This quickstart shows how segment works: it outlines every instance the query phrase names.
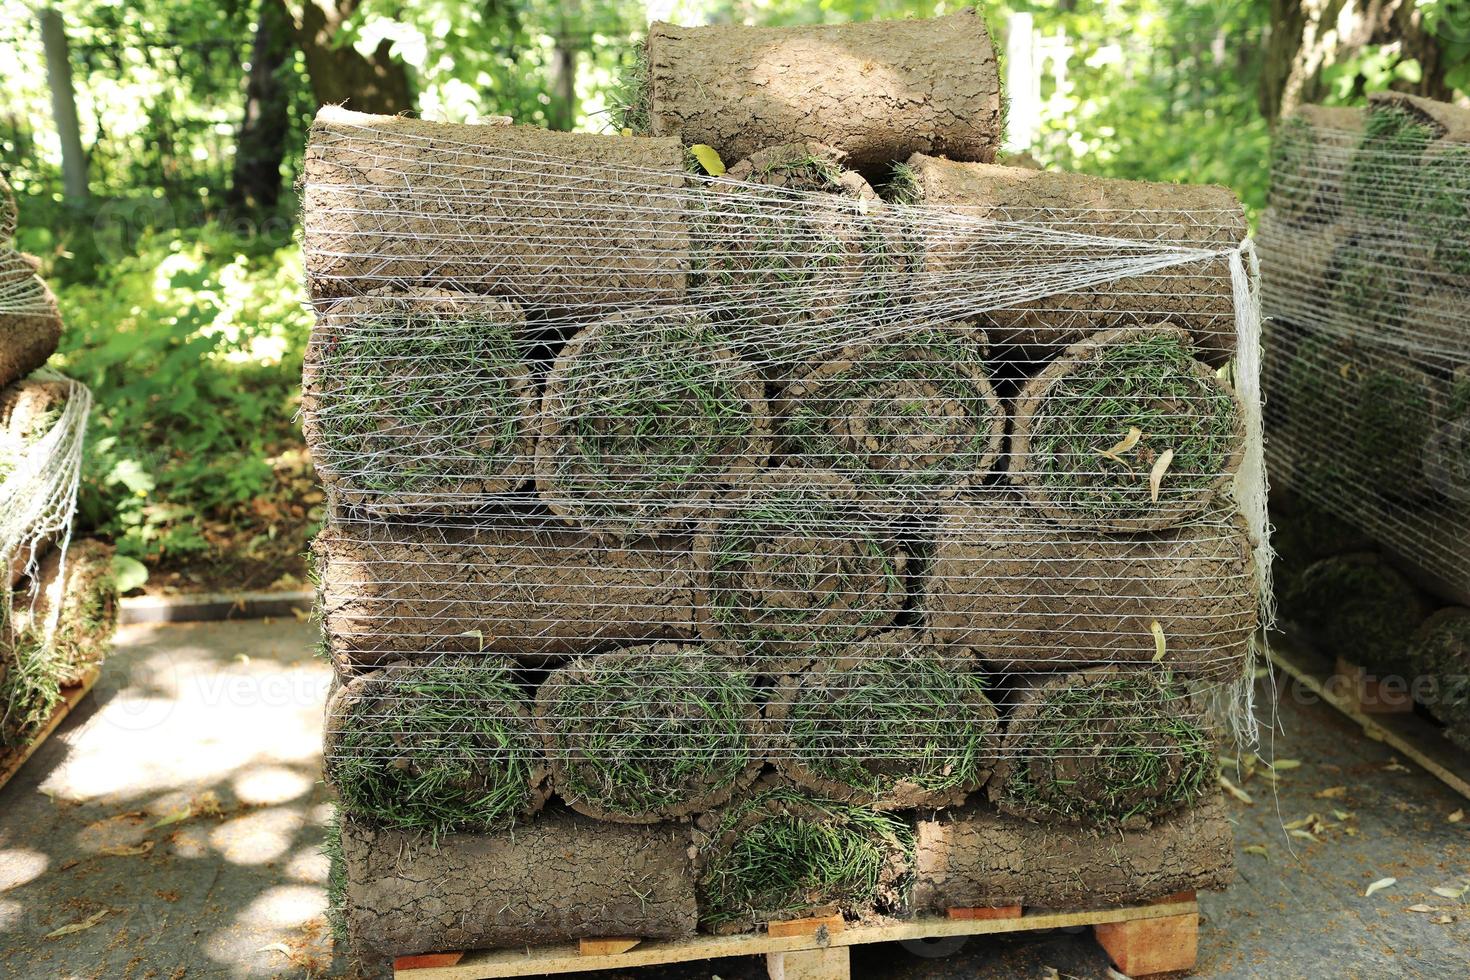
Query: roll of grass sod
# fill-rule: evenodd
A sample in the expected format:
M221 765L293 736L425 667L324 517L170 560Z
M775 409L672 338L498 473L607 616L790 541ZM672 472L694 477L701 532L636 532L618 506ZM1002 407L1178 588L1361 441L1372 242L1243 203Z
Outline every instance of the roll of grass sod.
M989 380L983 334L963 328L918 328L886 339L850 345L788 386L776 405L778 448L785 457L809 466L831 469L861 487L894 489L921 501L949 494L981 482L999 459L1005 432L1005 411Z
M1419 674L1433 680L1430 697L1424 699L1433 715L1446 725L1446 735L1463 749L1470 750L1470 608L1455 606L1439 610L1423 622L1414 634L1410 644L1408 658Z
M1282 595L1282 613L1307 632L1309 639L1323 651L1375 672L1411 678L1415 669L1407 654L1412 636L1431 611L1429 600L1405 576L1370 551L1329 557L1307 567L1293 587Z
M1232 250L1249 234L1242 206L1234 194L1222 187L1136 182L1083 175L960 162L919 154L900 164L886 187L890 198L984 220L969 230L948 223L929 236L914 289L916 303L964 316L1002 284L996 277L1020 257L1033 266L1055 264L1058 292L977 316L995 345L1019 345L1029 358L1044 359L1096 329L1169 321L1188 330L1208 364L1224 364L1235 351L1234 296L1227 257L1200 260L1080 289L1066 289L1064 280L1078 276L1078 265L1128 259L1130 246L1080 241L1070 246L1054 241L1039 242L998 229L992 222L1018 222L1073 235L1212 250Z
M27 457L61 419L70 388L66 382L40 379L25 379L0 389L0 484L22 466Z
M1013 905L1046 909L1104 908L1159 899L1185 891L1224 889L1235 879L1234 840L1227 812L1218 792L1209 792L1194 805L1164 817L1145 829L1083 827L1033 822L1001 814L982 804L918 817L916 828L916 878L913 893L916 910L937 911L958 907L1001 907Z
M336 520L319 533L312 546L320 588L320 607L327 648L340 673L348 674L398 659L425 660L444 652L483 654L492 660L509 658L534 664L630 643L694 637L694 589L688 541L661 538L610 547L553 519L509 515L455 525Z
M753 677L724 657L705 652L701 646L664 643L595 655L554 671L538 690L535 713L557 794L579 812L596 819L624 823L652 823L710 810L753 782L761 769L760 709Z
M765 711L772 725L770 758L791 781L822 797L884 810L957 805L986 782L999 749L999 723L982 675L974 671L974 662L924 644L913 631L891 631L851 645L844 660L819 665L780 681Z
M785 27L708 26L687 28L661 22L651 25L646 48L624 101L635 108L625 122L646 124L652 135L678 137L684 144L708 144L730 161L794 139L819 141L846 153L858 167L878 168L919 150L965 160L994 160L1003 128L999 75L994 49L982 18L971 9L936 18Z
M1443 420L1437 424L1426 445L1424 457L1424 467L1430 486L1445 499L1459 504L1470 503L1470 371L1467 376L1450 387Z
M1277 215L1293 223L1307 224L1336 220L1342 213L1342 183L1351 154L1360 141L1367 121L1367 111L1361 108L1308 105L1300 107L1292 117L1283 121L1272 143L1270 206Z
M416 832L374 827L360 820L344 819L341 836L346 875L345 918L354 957L391 957L433 950L520 947L611 936L674 939L693 935L698 921L688 828L675 825L622 825L599 822L562 810L549 810L534 820L508 831L485 834L451 834L436 841Z
M1350 429L1350 462L1355 481L1381 496L1414 501L1427 495L1430 489L1426 465L1426 449L1435 432L1438 409L1435 381L1429 374L1412 363L1406 353L1392 350L1377 350L1359 361L1347 424Z
M1417 216L1416 229L1423 240L1430 266L1458 287L1470 286L1470 145L1462 144L1433 146L1427 151L1415 187L1411 210ZM1469 132L1461 139L1470 139Z
M856 309L870 309L886 284L897 282L898 249L884 247L890 239L869 216L879 202L865 178L844 168L843 154L821 143L797 142L768 147L732 165L721 182L698 186L690 203L692 268L690 298L717 320L740 354L769 375L780 376L802 363L821 358L843 342L831 335L842 327L817 327Z
M1068 674L1020 677L1007 717L1005 738L987 792L999 810L1025 819L1053 823L1138 826L1194 802L1215 786L1216 760L1211 734L1184 686L1167 673L1147 666L1105 666Z
M699 632L717 652L740 657L758 673L779 674L797 671L811 663L845 655L848 645L888 626L905 607L907 558L899 539L899 521L843 479L825 471L785 468L756 476L711 503L708 515L697 531L692 547L697 597L695 615Z
M717 935L747 931L764 922L842 913L848 919L904 910L912 873L913 833L907 821L896 815L818 798L767 780L750 795L722 812L708 815L706 832L697 841L700 925Z
M527 327L521 310L507 301L420 291L410 295L373 295L323 303L304 358L302 405L303 430L320 475L345 503L382 512L470 510L527 482L533 469L535 420L538 406L532 374L521 355Z
M327 710L324 738L325 777L345 814L387 828L425 831L437 837L452 830L486 832L511 826L538 811L549 793L525 693L509 668L484 658L442 657L423 665L395 664L349 681L332 697Z
M11 384L45 364L58 345L62 328L62 322L54 295L36 273L38 266L37 260L0 246L0 386Z
M80 683L89 669L103 661L109 651L118 620L118 595L113 569L114 550L111 545L92 539L73 540L64 555L53 548L38 566L36 600L17 610L16 625L23 633L31 633L53 646L55 659L61 667L59 682L64 686ZM54 624L50 618L55 609Z
M438 289L446 282L465 292L503 296L528 306L568 309L676 301L684 295L688 265L687 225L678 201L684 185L684 147L675 139L628 139L617 136L551 132L532 126L449 124L402 117L364 115L329 106L320 110L311 129L305 160L303 233L308 288L314 298L362 294L388 287Z
M1306 497L1273 488L1270 505L1273 523L1271 541L1275 555L1272 567L1273 584L1279 596L1294 588L1302 573L1314 563L1328 557L1373 548L1373 542L1366 532L1334 511L1325 509ZM1320 481L1314 479L1304 481L1309 486Z
M752 367L738 358L704 316L685 308L651 309L617 314L577 332L558 357L545 387L536 462L537 487L543 500L553 511L595 533L623 539L673 529L700 508L721 482L764 466L770 451L769 420L763 384Z
M1372 103L1366 119L1363 135L1345 175L1343 191L1344 200L1354 211L1358 220L1371 226L1399 225L1411 219L1410 206L1421 178L1420 169L1424 152L1437 135L1432 122L1402 103Z
M933 640L957 652L970 651L995 672L1053 671L1096 664L1157 663L1177 674L1217 680L1237 679L1244 669L1248 641L1258 623L1258 590L1244 521L1234 514L1160 532L1126 536L1085 533L1058 527L1015 500L998 499L983 507L957 503L948 508L940 521L918 604Z
M1011 477L1039 512L1064 525L1111 531L1148 531L1176 525L1200 515L1236 472L1245 446L1244 411L1231 388L1196 358L1187 333L1176 327L1158 325L1105 331L1072 345L1022 389L1015 407L1010 463Z
M48 642L42 629L15 630L17 624L4 622L6 615L0 615L0 748L17 751L27 745L49 718L61 700L62 681L71 671L62 651L53 643Z

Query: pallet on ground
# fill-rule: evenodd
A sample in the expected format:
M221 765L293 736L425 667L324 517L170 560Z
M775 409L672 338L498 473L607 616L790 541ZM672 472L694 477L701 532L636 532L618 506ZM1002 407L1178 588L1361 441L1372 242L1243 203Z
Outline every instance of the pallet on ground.
M0 788L7 784L17 773L28 759L33 755L82 699L94 686L100 674L100 668L94 666L85 672L80 683L62 688L62 698L51 715L33 738L25 747L0 754Z
M1269 639L1268 650L1271 661L1305 687L1360 726L1367 737L1390 746L1465 797L1470 798L1470 759L1444 737L1442 729L1430 720L1412 711L1399 710L1398 702L1379 689L1366 687L1361 670L1319 653L1298 637L1274 633ZM1385 703L1393 705L1393 710L1384 711Z
M850 926L838 916L775 924L765 932L728 936L700 936L682 940L641 942L615 953L595 941L522 949L430 954L396 959L394 973L397 980L484 980L628 968L737 956L764 955L771 980L848 980L850 947L876 943L1090 926L1114 963L1131 976L1191 969L1196 961L1199 908L1191 891L1146 904L1087 911L1028 911L1015 907L993 910L951 909L945 917L929 916L884 925ZM617 939L612 948L623 946L629 939Z

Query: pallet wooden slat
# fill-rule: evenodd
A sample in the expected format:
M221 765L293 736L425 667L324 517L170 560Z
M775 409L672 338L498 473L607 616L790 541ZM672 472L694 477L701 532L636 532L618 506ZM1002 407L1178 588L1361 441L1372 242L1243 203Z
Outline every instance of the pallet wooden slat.
M62 699L31 742L22 749L13 752L0 755L0 788L7 784L93 687L100 676L100 668L95 666L86 671L80 683L62 689Z
M926 916L910 921L871 926L849 926L836 932L823 929L791 936L773 936L765 932L730 936L703 936L671 941L647 941L624 953L584 957L576 943L522 949L467 952L455 965L400 971L401 980L481 980L625 968L718 958L832 949L844 951L842 956L801 958L783 957L779 964L788 979L825 976L819 971L832 969L839 960L846 964L846 947L882 942L1030 931L1174 917L1198 917L1198 905L1192 900L1175 901L1176 896L1161 903L1071 912L1024 912L1018 917L981 919ZM800 974L793 971L803 965L819 972Z
M1470 759L1444 738L1441 729L1419 715L1410 713L1367 714L1358 703L1355 690L1338 679L1335 662L1308 649L1306 645L1293 637L1273 633L1267 648L1271 661L1304 686L1361 727L1368 738L1387 744L1465 797L1470 798Z

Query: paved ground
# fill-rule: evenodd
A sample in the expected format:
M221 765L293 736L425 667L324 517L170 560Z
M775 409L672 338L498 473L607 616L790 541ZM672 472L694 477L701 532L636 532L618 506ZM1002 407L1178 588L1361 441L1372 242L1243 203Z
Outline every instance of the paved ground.
M303 623L277 622L127 627L93 695L0 795L0 975L19 977L292 977L343 974L321 919L325 863L318 853L326 797L318 780L320 712L329 670L312 656L313 631ZM1199 976L1227 978L1470 977L1470 906L1432 891L1470 884L1470 817L1451 819L1470 804L1360 735L1328 707L1307 703L1287 689L1270 751L1302 764L1281 774L1276 789L1258 773L1242 781L1255 804L1231 803L1238 823L1240 881L1225 894L1205 896ZM1086 934L1055 934L932 947L882 946L854 953L854 977L897 980L1042 977L1105 978L1106 961ZM754 980L765 975L759 961L728 960L613 975L629 980ZM1364 898L1367 885L1387 876L1398 883Z

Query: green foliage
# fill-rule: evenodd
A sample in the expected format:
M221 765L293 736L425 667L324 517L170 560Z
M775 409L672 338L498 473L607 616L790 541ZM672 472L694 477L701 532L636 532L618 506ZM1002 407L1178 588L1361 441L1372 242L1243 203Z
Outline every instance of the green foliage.
M91 282L58 284L58 298L68 327L57 366L90 386L96 395L80 502L82 527L116 539L121 554L140 559L207 550L204 521L226 515L277 487L271 458L300 442L295 422L301 357L308 325L301 292L301 258L297 246L276 247L209 223L195 229L143 232L134 252L98 267Z

